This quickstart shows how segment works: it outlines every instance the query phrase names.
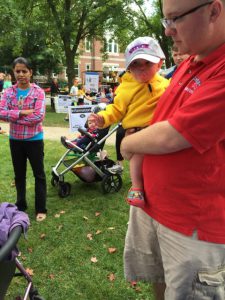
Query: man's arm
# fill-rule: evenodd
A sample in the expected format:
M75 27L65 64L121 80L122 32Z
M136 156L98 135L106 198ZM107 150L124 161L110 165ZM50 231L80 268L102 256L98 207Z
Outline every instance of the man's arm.
M167 121L163 121L154 124L134 134L128 136L123 139L121 146L121 152L124 158L129 160L133 154L148 154L159 155L171 153L179 151L191 147L191 144Z

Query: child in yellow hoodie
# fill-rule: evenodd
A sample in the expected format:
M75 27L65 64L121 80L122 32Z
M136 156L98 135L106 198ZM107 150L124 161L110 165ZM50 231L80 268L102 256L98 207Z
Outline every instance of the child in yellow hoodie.
M157 41L150 37L139 37L128 45L125 52L126 66L126 73L122 76L120 84L116 91L116 95L114 99L114 103L107 106L105 111L102 111L97 114L92 114L88 117L100 128L104 128L114 123L121 121L124 129L134 129L138 130L147 126L152 118L158 100L169 84L169 81L161 76L157 73L161 66L165 57L163 52ZM132 186L128 193L127 202L131 205L142 207L144 206L144 196L142 176L142 164L143 156L134 154L130 162L130 173L132 184Z

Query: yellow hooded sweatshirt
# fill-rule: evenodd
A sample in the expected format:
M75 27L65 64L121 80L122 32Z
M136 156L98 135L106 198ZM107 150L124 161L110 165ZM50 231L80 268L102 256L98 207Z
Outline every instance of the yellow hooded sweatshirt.
M159 98L162 95L169 84L168 80L156 73L152 79L147 83L140 83L135 80L131 73L127 72L122 76L122 81L116 91L116 95L114 99L114 103L107 106L105 111L102 111L97 114L103 116L105 122L104 124L104 128L112 124L122 121L122 125L125 129L137 127L145 127L149 125L150 120L151 120Z

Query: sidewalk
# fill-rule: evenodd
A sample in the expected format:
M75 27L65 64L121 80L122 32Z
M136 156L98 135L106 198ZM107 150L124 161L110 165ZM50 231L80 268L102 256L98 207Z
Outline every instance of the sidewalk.
M44 138L48 140L56 140L60 141L60 137L62 136L66 136L70 139L71 138L75 138L75 134L70 132L69 129L70 128L54 127L43 127L44 131ZM106 144L109 145L115 145L115 133L114 133L106 140ZM1 130L5 130L8 135L9 129L9 124L4 122L0 122L0 127L3 129Z

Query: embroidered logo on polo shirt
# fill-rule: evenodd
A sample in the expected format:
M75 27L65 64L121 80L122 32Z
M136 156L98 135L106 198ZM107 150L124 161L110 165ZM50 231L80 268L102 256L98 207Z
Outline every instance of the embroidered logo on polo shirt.
M198 77L194 77L191 81L188 86L186 86L184 90L189 93L192 94L193 94L196 89L201 85L201 81Z

